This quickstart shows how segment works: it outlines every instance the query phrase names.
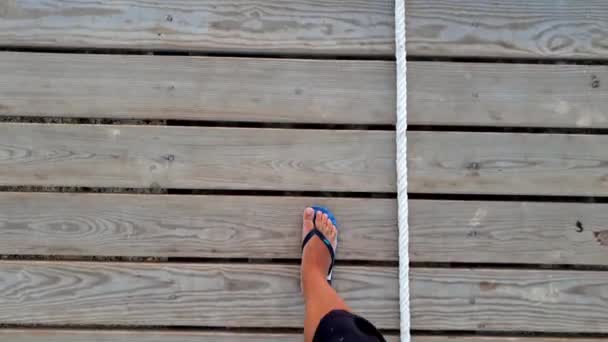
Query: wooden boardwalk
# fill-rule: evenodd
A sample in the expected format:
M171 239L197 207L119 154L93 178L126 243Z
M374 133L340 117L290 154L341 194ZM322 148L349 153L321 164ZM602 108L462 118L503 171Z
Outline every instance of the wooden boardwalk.
M302 208L316 202L334 210L343 228L334 285L354 309L371 320L396 342L399 328L395 189L393 0L175 0L7 0L0 5L0 342L89 342L300 341L303 315L298 269ZM608 68L608 1L511 0L408 0L408 79L410 200L411 305L414 342L599 342L608 339Z

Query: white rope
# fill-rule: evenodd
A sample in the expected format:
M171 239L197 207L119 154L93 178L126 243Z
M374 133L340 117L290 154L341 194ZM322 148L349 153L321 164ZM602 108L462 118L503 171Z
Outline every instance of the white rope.
M396 151L398 206L399 254L400 324L400 342L410 342L410 304L409 281L409 237L408 214L407 175L407 139L406 135L407 127L407 83L406 74L407 70L406 59L406 36L405 13L405 0L395 0L395 38L397 99L396 104Z

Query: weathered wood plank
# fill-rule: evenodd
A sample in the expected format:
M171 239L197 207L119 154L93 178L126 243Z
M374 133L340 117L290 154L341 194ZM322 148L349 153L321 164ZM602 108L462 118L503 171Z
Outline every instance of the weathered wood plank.
M306 206L315 203L330 207L339 218L341 227L339 260L397 260L396 223L396 202L391 199L359 199L229 196L198 196L87 194L0 193L0 254L196 257L275 258L295 259L300 257L300 211ZM603 204L410 200L410 257L413 262L464 262L574 264L604 265L608 259L608 205Z
M532 195L608 195L608 148L608 136L600 135L472 133L468 132L409 132L408 137L408 147L409 191L427 193L525 194Z
M394 145L394 133L381 131L349 131L274 129L180 127L148 126L9 124L0 124L0 184L145 187L236 189L260 189L342 191L393 191L395 186Z
M160 1L97 1L52 0L43 2L30 0L15 0L0 2L0 45L19 47L105 48L232 52L237 53L276 53L289 54L393 56L393 5L391 1L362 1L358 0L336 1L299 0L288 3L278 0L258 0L254 2L243 0L184 0L170 6ZM604 0L567 1L538 0L533 2L518 0L497 3L490 0L409 0L407 4L408 54L416 56L470 56L542 58L583 58L608 59L608 5Z
M34 330L20 329L0 329L0 339L12 342L116 342L229 342L266 342L270 341L283 342L302 342L302 334L288 333L246 333L224 332L208 332L141 330L134 331L124 330L58 330L38 329ZM393 335L384 336L388 342L398 342L399 338ZM535 341L539 342L568 342L566 341ZM594 340L580 342L600 342Z
M408 119L410 124L429 125L507 126L544 127L608 127L608 86L608 70L603 66L473 63L410 62L408 66Z
M534 1L520 0L505 1L481 0L407 0L408 54L413 55L448 56L497 57L536 58L583 58L608 59L608 3L603 0L589 0L582 2L575 0L556 1L552 0L538 0Z
M573 338L559 337L538 337L516 336L502 336L498 337L480 336L415 336L414 334L413 339L416 342L578 342L601 342L605 340L601 338L585 338L577 337Z
M410 259L414 261L440 262L507 263L587 264L605 265L608 260L608 204L511 202L444 201L410 200Z
M2 124L0 128L0 154L3 167L0 171L0 185L36 185L150 187L232 189L328 190L345 191L395 191L394 154L394 133L382 131L347 131L138 126ZM439 193L523 194L538 195L606 195L608 191L608 168L604 161L608 160L608 136L598 135L470 133L448 132L410 132L408 157L410 172L410 192Z
M228 342L244 341L249 342L265 342L269 341L286 342L302 342L302 334L286 333L261 333L257 334L249 333L201 332L177 331L158 331L154 330L140 331L118 330L111 331L105 330L86 330L14 329L0 329L0 339L5 338L10 342L114 342L118 341L125 342L203 342L207 341ZM574 338L520 337L503 337L467 336L414 336L412 338L414 342L601 342L606 340L599 338ZM399 342L398 336L390 335L384 335L388 342Z
M25 262L1 261L0 266L0 322L19 324L43 323L52 325L63 324L131 325L261 327L301 327L303 320L303 301L300 294L299 265L215 264L187 264L55 262ZM363 314L380 327L399 327L397 269L385 267L340 267L335 274L335 286L354 309Z
M0 56L0 100L0 115L165 119L282 122L376 124L394 124L394 67L392 62L229 58L164 56L43 54L3 52ZM408 66L409 90L408 121L413 125L527 126L554 127L608 127L608 89L608 70L602 66L562 65L410 62Z
M579 332L608 332L608 272L533 270L449 269L413 269L411 277L411 312L414 329L424 329L499 331Z
M46 1L19 0L0 2L0 46L23 46L82 47L198 51L219 51L241 53L276 53L342 55L386 55L392 51L393 9L391 1L339 0L299 0L287 2L279 0L204 0L183 0L169 4L163 1L109 0L101 2L92 0L52 0Z
M339 259L368 260L397 260L396 205L395 199L366 199L234 196L202 196L78 194L0 193L0 254L138 256L246 258L301 258L301 211L307 206L318 204L331 207L338 218L341 226Z
M227 58L170 56L41 54L3 52L0 57L0 114L14 115L123 118L219 120L226 121L247 121L385 124L394 122L394 63L382 61L351 61Z
M144 330L131 331L83 330L13 330L0 330L0 339L13 342L118 342L203 342L207 341L212 342L236 342L240 341L251 342L266 342L270 341L285 342L302 342L302 334L266 333L256 334L244 333L202 332L184 332Z
M301 327L303 307L299 294L299 267L292 265L154 264L2 261L0 268L0 322L15 324L52 324L172 325ZM413 329L534 331L553 332L590 332L605 333L608 328L608 273L586 271L427 269L415 268L411 272ZM336 288L354 308L382 328L398 328L398 294L397 269L384 267L337 267Z

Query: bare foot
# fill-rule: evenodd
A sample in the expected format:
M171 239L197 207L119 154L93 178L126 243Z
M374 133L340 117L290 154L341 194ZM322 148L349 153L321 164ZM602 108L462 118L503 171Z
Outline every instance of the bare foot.
M314 235L305 246L303 251L301 271L303 277L308 274L321 275L325 278L331 265L331 256L326 245L321 240L317 235ZM315 221L313 225L314 210L311 208L306 208L303 215L303 238L316 226L319 231L328 239L335 251L337 244L337 230L327 215L317 210Z

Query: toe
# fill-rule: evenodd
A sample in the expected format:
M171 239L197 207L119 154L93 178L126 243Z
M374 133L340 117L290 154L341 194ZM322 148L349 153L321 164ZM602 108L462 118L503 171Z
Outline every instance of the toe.
M331 240L332 240L332 242L336 235L336 230L334 225L330 221L330 224L328 226L328 234Z
M333 224L333 223L327 215L325 216L326 220L324 227L324 231L323 232L327 239L328 238L335 250L337 243L337 238L336 240L337 234L337 230Z
M328 218L326 226L327 234L331 235L332 233L333 235L333 223L332 225L331 219Z
M318 211L316 212L315 225L318 229L322 227L323 225L323 213L320 211Z
M314 214L314 210L309 207L304 210L303 217L303 228L304 234L306 234L311 230L314 228L313 220Z
M318 225L319 232L320 230L325 236L327 232L327 226L325 221L323 217L322 222L322 223L319 227Z

